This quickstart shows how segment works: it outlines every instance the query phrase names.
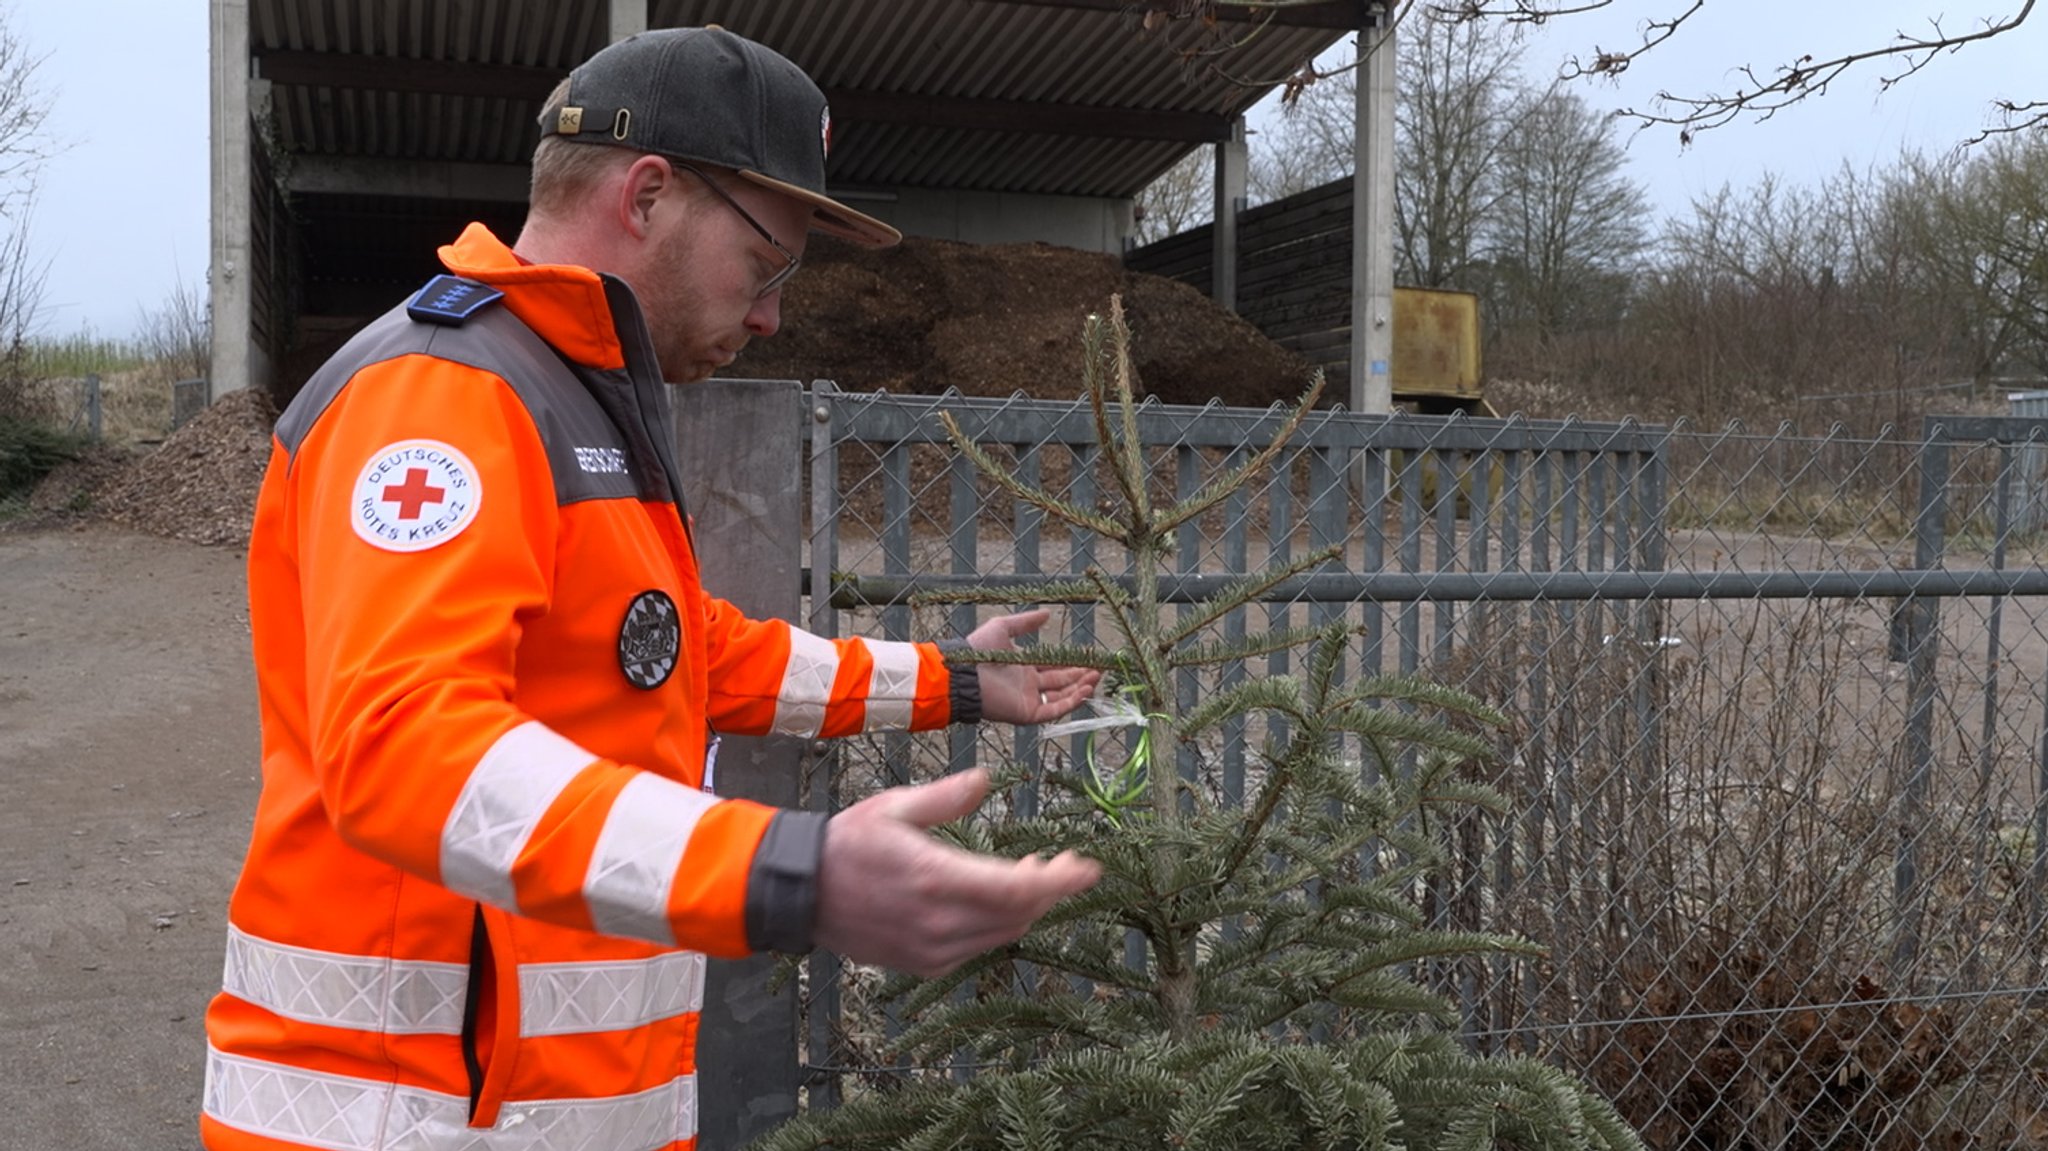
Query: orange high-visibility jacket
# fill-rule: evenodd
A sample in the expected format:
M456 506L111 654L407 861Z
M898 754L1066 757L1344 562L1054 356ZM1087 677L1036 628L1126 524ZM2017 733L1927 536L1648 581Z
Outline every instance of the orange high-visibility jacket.
M716 797L702 789L709 731L830 736L978 719L971 665L950 669L936 646L820 638L778 622L750 621L702 589L677 485L668 403L637 304L623 282L576 267L525 265L478 224L440 254L452 273L368 327L311 380L279 420L249 551L249 586L263 735L263 783L250 850L231 903L223 990L210 1005L202 1138L216 1151L600 1148L638 1151L695 1145L694 1046L706 957L809 947L824 817Z

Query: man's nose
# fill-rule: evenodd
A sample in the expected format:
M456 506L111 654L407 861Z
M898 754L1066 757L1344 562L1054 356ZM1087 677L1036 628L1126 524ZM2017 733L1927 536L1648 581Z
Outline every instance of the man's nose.
M744 325L754 337L761 338L772 336L780 327L780 302L782 293L780 287L775 291L755 301L745 317Z

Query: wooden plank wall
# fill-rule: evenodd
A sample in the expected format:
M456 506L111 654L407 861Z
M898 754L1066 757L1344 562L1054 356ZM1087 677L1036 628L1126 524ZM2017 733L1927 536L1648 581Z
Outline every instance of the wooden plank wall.
M261 142L264 134L259 130L251 132L257 142L252 148L250 215L250 334L272 362L272 395L281 403L290 397L280 384L295 390L301 380L281 381L279 368L293 349L299 304L299 232L293 206L277 179L272 151Z
M1295 350L1325 369L1328 379L1338 384L1349 379L1352 182L1346 178L1250 209L1239 216L1238 313L1278 343ZM1202 226L1127 252L1123 261L1129 269L1181 280L1208 294L1212 288L1212 224Z
M282 207L279 203L270 158L260 126L252 126L250 206L250 319L251 339L273 358L279 354L282 328L278 296L284 285L278 277L280 253L276 247L278 220Z

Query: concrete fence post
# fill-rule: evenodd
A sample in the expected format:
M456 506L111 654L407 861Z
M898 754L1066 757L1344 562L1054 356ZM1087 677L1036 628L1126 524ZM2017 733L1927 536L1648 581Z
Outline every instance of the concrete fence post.
M196 378L179 381L173 384L173 395L171 427L174 431L206 409L208 403L209 386L206 379Z
M799 383L715 380L676 388L678 459L705 588L756 618L778 618L801 624L802 479L803 388ZM699 1146L736 1149L796 1115L801 1052L795 980L771 995L767 987L776 962L771 956L710 964L699 1031ZM719 745L714 785L717 793L792 808L801 806L802 740L724 736Z

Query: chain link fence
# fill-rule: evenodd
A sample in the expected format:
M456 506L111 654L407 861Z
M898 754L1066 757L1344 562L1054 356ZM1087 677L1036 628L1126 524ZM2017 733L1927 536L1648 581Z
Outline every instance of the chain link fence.
M2024 1147L2048 1145L2048 833L2048 582L2037 503L2048 420L1931 419L1924 428L1869 437L1333 413L1312 416L1282 467L1183 532L1168 594L1191 600L1228 576L1339 544L1343 557L1216 623L1216 638L1344 618L1359 628L1346 675L1415 671L1473 692L1511 717L1493 762L1474 766L1509 803L1506 814L1462 821L1449 868L1415 899L1436 923L1522 932L1549 953L1444 964L1422 974L1459 1009L1475 1049L1534 1054L1583 1074L1659 1148ZM810 626L819 632L928 639L971 629L975 609L911 607L916 590L1126 567L1124 556L1008 500L947 445L934 415L942 407L1021 475L1087 504L1113 489L1098 462L1093 421L1081 403L839 394L823 384L810 396ZM820 808L973 763L1019 765L1023 781L996 808L1029 814L1042 773L1070 770L1079 748L1042 744L1031 730L990 729L856 740L814 766L807 790ZM905 1074L881 1053L891 1021L872 1005L874 975L813 957L804 997L811 1105L829 1105L843 1087ZM1270 439L1278 413L1152 405L1139 418L1161 494L1192 492ZM1180 774L1220 797L1242 796L1266 733L1243 724L1176 753ZM1285 655L1180 684L1184 704L1239 678L1287 671ZM1063 639L1097 638L1094 608L1056 612Z

